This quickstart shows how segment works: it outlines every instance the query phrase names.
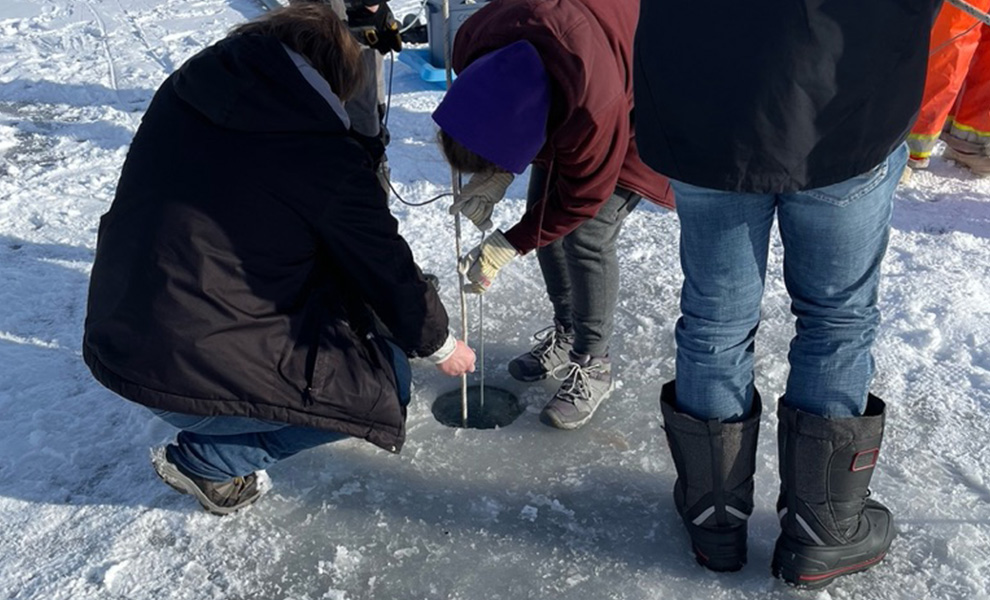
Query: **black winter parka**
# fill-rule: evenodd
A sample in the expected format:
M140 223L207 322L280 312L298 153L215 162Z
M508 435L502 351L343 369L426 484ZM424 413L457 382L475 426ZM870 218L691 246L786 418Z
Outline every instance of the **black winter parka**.
M692 1L642 0L634 52L635 122L640 155L646 164L672 179L707 188L736 192L779 193L823 187L865 173L883 161L906 137L918 111L924 85L930 30L941 0L722 0Z
M393 452L403 444L405 411L399 402L388 347L370 334L370 307L391 331L396 344L412 356L431 354L442 346L448 334L448 317L434 289L424 281L389 209L369 155L352 137L329 103L306 81L278 40L258 35L239 35L221 41L190 59L159 88L130 147L111 209L101 220L85 325L83 357L99 382L124 397L148 407L201 415L245 416L337 431L360 437Z

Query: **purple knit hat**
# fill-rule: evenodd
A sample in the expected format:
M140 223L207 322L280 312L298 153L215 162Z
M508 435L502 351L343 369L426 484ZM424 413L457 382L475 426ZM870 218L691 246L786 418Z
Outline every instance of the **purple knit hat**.
M537 155L546 141L546 128L550 103L550 86L548 76L536 48L528 41L518 41L482 56L460 72L432 116L441 129L466 148L503 169L520 175Z

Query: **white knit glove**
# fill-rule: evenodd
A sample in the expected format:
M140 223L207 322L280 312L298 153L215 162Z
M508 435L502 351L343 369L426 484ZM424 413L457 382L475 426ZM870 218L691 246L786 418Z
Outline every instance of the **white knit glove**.
M518 251L507 241L501 231L496 230L479 245L469 252L460 260L459 268L469 281L463 288L470 293L482 294L490 287L499 270L509 263L518 255Z
M472 222L479 229L483 231L490 229L492 225L491 217L495 204L502 200L508 187L514 179L514 175L504 171L491 171L473 174L449 209L450 215L460 213Z

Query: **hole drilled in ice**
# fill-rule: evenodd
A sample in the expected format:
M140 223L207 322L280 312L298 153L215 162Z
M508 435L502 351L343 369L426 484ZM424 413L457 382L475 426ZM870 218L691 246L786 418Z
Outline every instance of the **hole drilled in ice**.
M484 385L484 403L481 398L481 386L475 385L467 388L468 417L466 427L474 429L490 429L504 427L511 424L524 410L515 395L503 389ZM458 388L440 395L432 405L433 416L441 423L451 427L465 427L462 417L462 402L461 389Z

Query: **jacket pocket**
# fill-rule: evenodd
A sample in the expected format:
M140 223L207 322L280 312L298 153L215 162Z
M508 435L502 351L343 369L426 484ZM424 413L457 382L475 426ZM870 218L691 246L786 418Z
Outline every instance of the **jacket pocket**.
M346 321L338 320L321 334L306 395L314 413L329 410L344 414L359 420L367 419L375 410L383 391L380 361L368 346L371 342L363 339L354 332Z

